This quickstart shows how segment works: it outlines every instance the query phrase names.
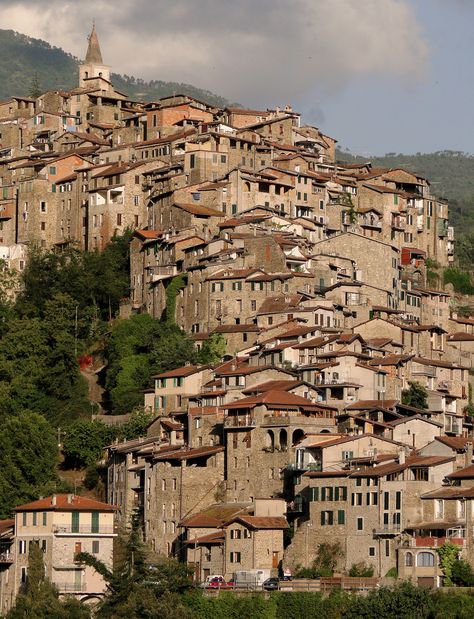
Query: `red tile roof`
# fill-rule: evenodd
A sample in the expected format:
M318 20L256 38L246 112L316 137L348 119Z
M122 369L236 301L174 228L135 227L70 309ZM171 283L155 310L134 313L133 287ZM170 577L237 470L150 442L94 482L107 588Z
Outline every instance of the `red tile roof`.
M253 408L260 405L266 405L270 408L297 409L304 408L314 410L336 410L336 408L325 405L314 403L307 399L285 391L270 390L256 396L250 396L223 406L223 408L230 410L245 408Z
M284 529L289 526L285 517L261 517L245 515L238 515L225 523L224 527L234 522L239 522L248 527L254 529Z
M163 378L182 377L186 377L204 370L210 366L200 366L190 365L188 366L184 366L155 375L152 376L152 378Z
M451 479L474 479L474 464L471 464L471 465L450 474L447 477Z
M116 506L90 499L85 497L69 494L57 494L29 503L15 507L15 512L32 511L92 511L113 512L117 510Z

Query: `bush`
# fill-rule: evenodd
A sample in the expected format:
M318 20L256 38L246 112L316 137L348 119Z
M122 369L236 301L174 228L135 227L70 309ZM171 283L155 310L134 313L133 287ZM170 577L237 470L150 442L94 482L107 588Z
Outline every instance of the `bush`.
M356 564L353 564L350 569L348 575L351 577L373 577L374 571L373 566L369 566L363 561Z
M462 559L458 559L453 563L451 577L452 582L457 585L462 586L474 586L474 572L470 564L466 560Z

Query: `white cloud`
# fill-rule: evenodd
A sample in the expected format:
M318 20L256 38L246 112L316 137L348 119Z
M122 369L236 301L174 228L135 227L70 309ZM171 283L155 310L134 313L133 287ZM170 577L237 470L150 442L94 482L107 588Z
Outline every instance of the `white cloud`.
M138 0L134 2L97 0L34 0L22 2L0 0L2 26L44 39L80 57L84 55L92 19L96 21L104 59L115 71L145 78L188 82L214 91L231 99L255 105L284 104L316 92L322 93L336 92L351 80L371 74L389 74L404 83L417 81L428 73L429 49L409 0L238 0Z

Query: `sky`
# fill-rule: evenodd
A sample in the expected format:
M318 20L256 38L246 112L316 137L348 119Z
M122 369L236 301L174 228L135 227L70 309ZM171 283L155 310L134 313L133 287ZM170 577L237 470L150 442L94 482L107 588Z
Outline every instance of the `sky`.
M43 39L80 58L84 57L92 21L96 24L104 60L115 72L143 78L190 83L252 108L263 109L290 104L302 114L302 120L338 139L340 147L366 156L393 152L402 153L431 152L448 149L474 153L474 27L474 0L133 0L0 0L0 27Z

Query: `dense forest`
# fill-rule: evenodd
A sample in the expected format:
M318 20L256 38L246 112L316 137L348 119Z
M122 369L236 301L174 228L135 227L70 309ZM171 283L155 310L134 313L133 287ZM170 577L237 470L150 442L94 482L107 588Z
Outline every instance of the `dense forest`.
M401 167L420 174L428 179L431 184L431 191L435 196L447 198L450 204L450 221L458 231L469 231L474 229L474 155L458 151L440 151L433 153L418 153L411 155L388 153L383 156L365 157L354 155L346 151L337 151L337 159L342 162L353 163L370 161L375 166L394 168Z
M78 86L78 70L79 60L61 49L42 40L29 37L11 30L0 30L0 100L13 96L27 96L33 83L42 90L55 89L68 90ZM111 79L117 89L127 94L131 99L151 101L176 93L187 94L223 108L229 103L226 99L211 92L189 84L156 80L147 82L139 78L112 73ZM86 49L86 39L84 43Z

